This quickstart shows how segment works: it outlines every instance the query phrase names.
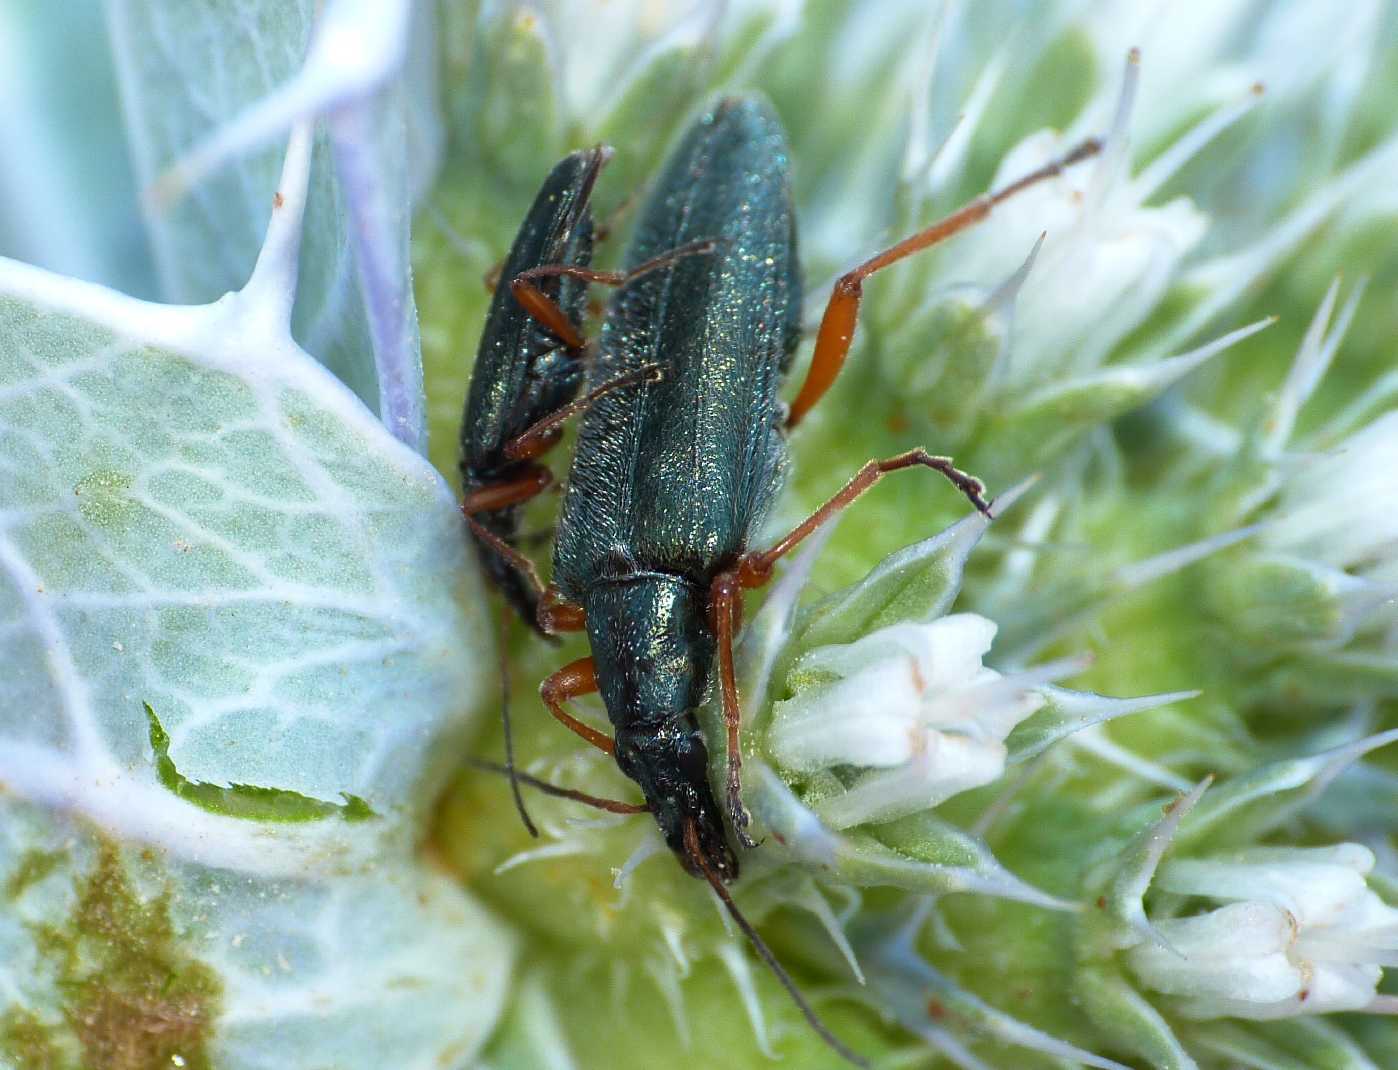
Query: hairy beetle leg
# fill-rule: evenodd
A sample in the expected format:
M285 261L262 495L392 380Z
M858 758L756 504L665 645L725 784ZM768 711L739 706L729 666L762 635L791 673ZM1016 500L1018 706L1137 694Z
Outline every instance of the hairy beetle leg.
M552 715L568 728L586 741L609 755L614 755L615 745L612 738L585 724L564 710L562 704L569 700L598 691L594 660L589 656L577 660L561 668L544 680L540 687L540 696Z
M722 705L728 745L726 800L737 837L746 848L756 844L745 832L750 817L741 800L741 708L736 682L733 647L741 616L741 590L761 587L770 580L775 563L889 473L920 466L940 472L983 514L991 516L981 481L954 467L950 458L933 455L920 448L882 460L871 460L838 492L768 550L745 553L734 566L715 577L710 589L710 609L717 647Z
M807 376L789 410L787 426L794 427L826 393L837 377L848 354L857 322L863 281L877 272L938 243L984 220L998 204L1027 188L1061 173L1067 167L1100 152L1102 145L1098 139L1092 138L1081 143L1067 154L995 191L977 198L938 221L870 258L837 280L821 321Z
M542 596L545 588L532 561L483 525L470 514L466 514L465 518L472 534L487 545L521 575L535 592Z
M640 368L607 381L593 389L583 396L541 418L504 447L504 455L511 460L531 459L550 449L560 438L562 424L575 415L585 410L601 398L617 390L657 381L661 378L661 369L659 364L648 364Z
M581 351L586 347L586 340L559 307L556 302L535 285L535 280L553 277L569 277L596 284L620 287L635 279L670 265L687 256L710 253L718 245L715 239L702 239L681 245L645 262L628 272L601 272L575 265L563 264L543 265L523 271L511 280L511 293L522 308L561 340L570 350Z
M473 534L521 574L536 592L542 594L544 588L532 561L475 519L476 514L493 512L528 501L546 489L553 481L552 472L540 465L535 464L528 467L517 479L481 487L467 495L461 504L460 509Z
M725 788L725 799L735 835L743 847L750 849L758 845L746 831L751 817L741 800L741 709L736 682L733 648L741 617L741 592L740 568L719 573L710 587L710 610L718 654L720 687L727 742L727 772Z
M468 518L477 514L494 512L525 502L539 494L553 482L552 473L545 467L535 464L527 467L517 478L480 486L466 495L461 504L461 510Z
M931 454L922 447L881 460L870 460L833 496L806 519L768 550L748 553L741 559L737 568L742 586L750 588L760 586L770 578L773 565L818 528L876 484L887 474L904 469L923 467L939 472L961 492L979 512L991 517L990 505L984 497L985 485L978 479L956 468L950 458Z

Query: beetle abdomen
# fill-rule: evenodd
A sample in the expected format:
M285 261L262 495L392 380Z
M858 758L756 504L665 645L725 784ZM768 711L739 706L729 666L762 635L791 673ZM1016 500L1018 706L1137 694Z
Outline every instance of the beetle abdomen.
M750 97L725 100L696 122L669 160L648 203L626 260L630 268L692 241L719 239L713 252L687 255L628 284L612 301L603 331L597 378L604 380L652 362L662 366L662 381L602 398L584 417L555 552L555 579L566 596L579 598L608 555L621 548L642 567L703 580L744 545L779 484L784 456L777 391L792 340L801 298L794 262L794 229L786 138L767 102Z

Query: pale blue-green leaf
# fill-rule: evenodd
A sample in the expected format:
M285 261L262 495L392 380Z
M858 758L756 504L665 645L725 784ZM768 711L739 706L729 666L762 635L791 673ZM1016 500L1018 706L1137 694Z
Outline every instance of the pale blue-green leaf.
M86 826L22 803L0 802L0 884L7 892L8 908L0 913L0 1021L23 1021L41 1030L48 1048L69 1058L51 1065L108 1065L103 1054L118 1050L148 1060L138 1065L210 1065L229 1070L332 1066L345 1070L462 1068L484 1044L504 1006L515 949L509 933L446 878L409 863L364 874L315 880L292 877L268 881L176 861L144 849L118 847ZM0 1035L0 1065L13 1066L8 1049L13 1034ZM122 1006L121 1015L97 1017L93 1009Z
M426 452L426 415L422 360L409 259L411 161L409 126L405 119L407 89L395 85L364 101L341 109L329 123L339 181L344 194L361 300L366 313L379 391L379 413L391 433L422 454Z
M151 4L146 0L115 0L110 21L139 179L162 193L149 221L164 293L171 301L209 301L242 282L254 262L262 224L276 181L277 143L293 121L333 110L338 117L330 132L338 171L331 171L329 141L318 144L293 332L299 341L377 411L400 439L421 450L424 433L421 363L406 254L411 188L418 189L440 150L436 115L406 114L424 100L419 88L386 83L400 67L410 41L430 38L430 27L410 32L405 3L378 8L370 47L340 39L365 22L357 3L330 3L315 25L310 0L290 4L256 3L212 9Z
M0 146L0 254L146 297L155 294L154 270L137 207L137 193L129 152L122 135L120 105L100 0L70 0L61 4L3 4L0 13Z
M0 709L0 786L6 793L85 815L116 837L155 842L196 861L263 873L304 873L349 866L404 838L448 767L482 678L480 653L488 644L476 574L467 558L453 497L434 469L393 439L355 397L292 343L265 307L262 284L203 308L156 306L11 262L0 262L0 641L9 672ZM173 797L156 776L144 703L149 703L170 735L170 758L189 781L273 788L340 803L343 792L364 798L380 819L352 825L336 820L273 827L210 813Z
M227 5L166 4L145 0L114 0L108 5L111 42L138 180L145 188L206 134L267 94L297 70L305 53L311 30L313 0ZM244 283L256 259L281 162L281 139L211 175L178 200L163 205L147 219L165 299L192 303L212 300ZM324 200L331 192L328 178L317 188L312 200ZM327 176L320 145L315 173ZM334 267L333 256L323 266Z

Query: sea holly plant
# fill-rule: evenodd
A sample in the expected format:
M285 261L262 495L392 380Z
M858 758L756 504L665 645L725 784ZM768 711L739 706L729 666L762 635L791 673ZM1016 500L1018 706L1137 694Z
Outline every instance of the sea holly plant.
M541 713L536 681L583 649L501 632L454 505L455 427L495 265L544 172L565 152L605 140L616 152L595 191L604 267L619 261L636 201L680 127L718 93L763 91L789 128L811 320L834 276L881 245L1095 134L1102 154L1001 206L984 225L873 280L845 375L792 439L793 469L768 528L787 531L866 460L923 444L985 477L995 498L993 521L918 475L893 477L806 545L750 603L738 653L746 797L757 838L733 894L835 1034L878 1066L1373 1068L1398 1064L1398 927L1395 571L1394 198L1398 8L1387 2L1282 4L990 3L478 4L339 0L200 5L113 0L0 13L8 95L0 179L0 506L0 1067L593 1067L827 1065L833 1059L711 897L673 861L651 822L530 793L540 838L528 837L503 780L465 758L498 759L502 672L524 770L542 781L611 798L634 798L634 786ZM526 548L546 561L553 500L528 513ZM718 710L704 708L717 777L723 759Z

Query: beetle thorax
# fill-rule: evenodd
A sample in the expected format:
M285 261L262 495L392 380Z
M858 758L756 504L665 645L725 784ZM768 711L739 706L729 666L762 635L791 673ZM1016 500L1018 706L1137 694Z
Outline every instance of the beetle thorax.
M693 824L699 844L709 864L727 880L737 875L737 865L727 844L721 816L709 782L709 754L693 712L705 695L715 645L707 623L707 594L683 577L660 573L636 572L600 582L589 594L585 605L597 680L615 732L616 759L620 769L640 786L668 843L691 872L697 872L684 847L685 824Z
M645 732L694 710L704 698L715 645L707 623L707 594L682 577L663 573L635 572L598 582L585 599L587 625L600 691L611 721L618 731Z

